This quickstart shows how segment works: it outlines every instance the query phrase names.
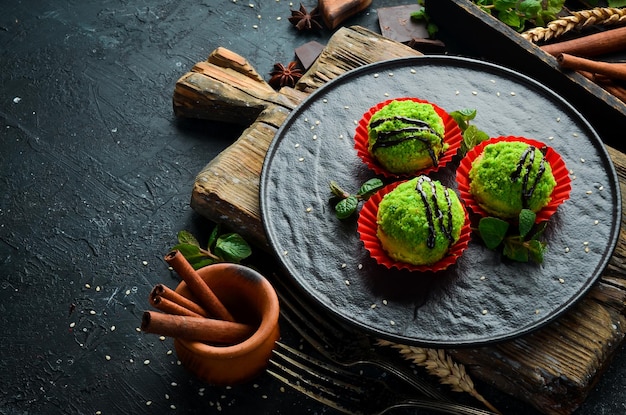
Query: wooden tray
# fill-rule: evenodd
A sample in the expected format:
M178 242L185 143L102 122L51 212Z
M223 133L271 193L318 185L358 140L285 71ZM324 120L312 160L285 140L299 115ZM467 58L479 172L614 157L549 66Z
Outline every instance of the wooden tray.
M589 120L604 142L622 151L626 150L622 132L626 127L626 104L577 72L561 70L555 57L545 52L511 28L494 17L481 10L469 0L426 0L426 7L430 17L439 29L437 36L455 51L462 51L463 55L482 59L505 66L525 74L551 88L578 110ZM459 33L472 34L467 36L459 36Z
M200 214L215 222L224 222L262 247L267 245L260 218L259 199L259 181L265 155L273 136L287 116L307 94L340 74L363 65L392 58L419 55L416 51L399 43L391 41L360 27L351 27L338 30L313 66L294 89L285 87L278 93L271 91L245 59L219 47L207 61L200 63L180 79L174 91L174 109L178 116L220 120L213 114L235 112L246 106L250 120L256 118L238 140L212 161L198 174L192 194L191 206ZM455 360L466 365L471 374L501 390L528 402L546 414L569 414L581 404L622 343L626 332L626 267L622 258L626 253L626 235L622 234L609 264L597 283L577 305L546 327L523 337L489 346L448 350ZM626 189L626 155L608 146L608 151L617 170L622 195ZM246 98L257 103L252 111L246 103Z

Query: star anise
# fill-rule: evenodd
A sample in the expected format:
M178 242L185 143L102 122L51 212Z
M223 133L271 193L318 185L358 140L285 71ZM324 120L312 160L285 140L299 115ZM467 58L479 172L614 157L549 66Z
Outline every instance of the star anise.
M273 88L278 89L285 86L293 87L296 83L303 75L302 70L298 66L298 62L292 61L285 67L283 64L279 63L274 64L273 70L270 72L271 78L269 81L269 83Z
M291 10L291 16L287 19L299 30L318 30L323 28L322 24L319 20L320 14L317 7L313 8L309 14L306 9L300 2L300 6L299 10Z

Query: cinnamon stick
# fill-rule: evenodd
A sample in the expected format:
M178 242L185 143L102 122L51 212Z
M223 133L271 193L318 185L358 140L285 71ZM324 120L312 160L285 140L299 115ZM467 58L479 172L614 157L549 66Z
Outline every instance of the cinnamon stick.
M176 250L170 252L165 256L165 260L180 276L187 284L190 290L198 300L201 306L213 317L228 321L233 322L234 318L221 302L211 289L189 263L180 251Z
M586 36L581 37L574 39L550 44L539 47L546 52L554 56L564 53L580 56L588 57L592 57L619 51L626 49L626 27L613 29Z
M557 61L562 68L586 71L596 74L600 74L608 77L614 79L626 80L626 63L613 63L596 61L563 53L557 56Z
M161 296L156 295L154 296L150 296L150 304L157 309L163 312L176 315L186 316L201 317L205 317L179 304Z
M602 75L592 73L585 71L577 71L588 79L596 83L605 90L620 100L626 103L626 88L620 85L616 84L613 80Z
M197 317L174 315L159 312L145 311L142 318L141 330L148 333L158 334L170 337L200 341L215 344L236 344L241 342L251 336L255 329L254 327L245 324L201 317Z
M154 299L159 298L162 300L168 300L196 314L204 317L208 317L207 311L195 302L185 297L168 287L162 284L156 284L150 294L150 301L153 306Z

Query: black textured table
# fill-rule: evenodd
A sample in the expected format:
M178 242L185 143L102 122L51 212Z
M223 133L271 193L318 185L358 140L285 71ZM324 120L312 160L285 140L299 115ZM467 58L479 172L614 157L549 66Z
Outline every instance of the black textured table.
M286 0L220 1L211 0L187 2L149 0L142 2L106 1L61 2L5 0L0 17L0 266L0 324L1 332L0 414L75 414L204 413L251 414L335 413L284 387L265 374L253 382L231 388L213 387L199 381L177 363L171 340L138 332L141 315L148 306L148 293L157 282L174 286L178 280L161 258L176 242L176 233L184 228L205 239L213 225L190 210L189 201L194 177L203 166L242 133L239 127L224 124L177 120L171 109L172 90L178 77L220 45L246 57L261 74L267 76L275 62L291 62L295 48L313 39L323 44L332 33L304 34L296 32L287 21L290 5ZM621 352L579 414L621 414L626 408L626 356ZM533 410L479 384L478 390L506 414L531 414ZM376 9L410 1L375 1L372 7L346 22L378 31ZM294 338L285 323L282 336Z

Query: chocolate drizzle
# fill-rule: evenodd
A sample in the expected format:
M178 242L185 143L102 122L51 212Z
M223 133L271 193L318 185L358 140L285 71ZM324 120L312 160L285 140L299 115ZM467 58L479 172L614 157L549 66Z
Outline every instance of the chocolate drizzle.
M542 156L533 184L529 185L530 173L534 163L536 147L529 145L522 154L515 170L510 176L511 181L515 182L522 178L522 191L521 195L523 208L528 208L530 200L536 188L539 181L543 175L546 169L545 160Z
M439 138L440 144L443 144L443 136L435 131L430 124L423 120L400 116L392 116L376 119L370 123L370 128L373 129L388 121L400 121L410 125L410 126L388 131L384 131L378 132L376 141L372 147L373 150L380 148L392 147L409 140L418 140L428 145L428 153L435 167L438 163L438 158L430 144L430 140L418 134L427 132L432 134Z
M444 188L444 194L448 207L446 216L439 206L436 184L426 176L420 176L417 182L415 190L419 193L424 204L426 217L428 222L429 230L429 234L427 240L427 247L431 249L435 247L437 227L435 222L438 222L439 230L445 235L448 240L448 248L454 240L452 233L453 224L452 217L452 202L447 188ZM424 182L430 183L432 208L428 200L428 196L423 187Z

